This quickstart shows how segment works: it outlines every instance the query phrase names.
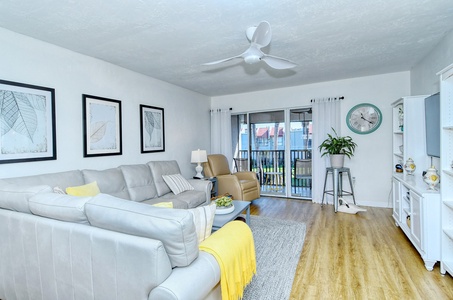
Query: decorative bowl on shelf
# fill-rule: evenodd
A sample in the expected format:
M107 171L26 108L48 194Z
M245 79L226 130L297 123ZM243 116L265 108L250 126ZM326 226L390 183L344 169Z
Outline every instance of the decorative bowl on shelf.
M440 180L437 169L433 166L430 167L432 168L428 168L428 169L423 176L423 179L426 184L428 184L430 190L436 190L436 186L437 186Z
M409 157L404 166L404 170L406 171L407 175L413 175L414 171L415 173L416 166L414 162L411 158L410 159Z

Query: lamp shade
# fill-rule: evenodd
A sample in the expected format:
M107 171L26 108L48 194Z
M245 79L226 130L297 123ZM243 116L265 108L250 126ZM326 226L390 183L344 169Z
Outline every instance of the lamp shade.
M200 149L192 151L191 156L191 163L200 163L207 162L207 154L206 150L201 150Z

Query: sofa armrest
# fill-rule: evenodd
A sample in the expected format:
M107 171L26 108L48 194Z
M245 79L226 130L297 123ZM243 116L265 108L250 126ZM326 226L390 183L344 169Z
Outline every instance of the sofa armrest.
M206 204L208 204L211 202L211 198L212 182L208 180L190 179L188 179L189 183L193 186L195 190L205 192L206 196Z
M221 299L220 286L220 268L216 260L211 254L201 251L198 258L188 266L183 268L174 268L170 276L162 283L151 291L148 300L174 300L197 299Z

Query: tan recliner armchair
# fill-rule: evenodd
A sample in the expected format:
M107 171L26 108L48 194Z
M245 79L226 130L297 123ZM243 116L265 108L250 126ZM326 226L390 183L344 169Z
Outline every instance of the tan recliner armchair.
M232 195L234 200L238 200L251 201L260 197L260 187L259 182L257 179L256 173L247 171L234 173L232 174L230 170L227 158L221 154L212 154L207 157L208 161L204 163L204 174L208 177L216 177L218 184L218 194L220 195L228 193L228 194Z

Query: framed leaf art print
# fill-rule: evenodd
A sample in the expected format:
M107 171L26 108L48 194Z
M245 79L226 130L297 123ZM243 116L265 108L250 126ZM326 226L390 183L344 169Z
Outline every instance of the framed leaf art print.
M140 121L141 129L141 153L156 152L161 152L165 151L164 111L164 109L157 107L144 105L140 105L140 113L141 117Z
M56 160L56 136L55 113L55 89L9 81L0 80L0 131L1 135L0 144L0 163L13 163L46 160Z
M83 94L83 109L84 143L84 157L115 155L122 155L122 144L121 101Z

